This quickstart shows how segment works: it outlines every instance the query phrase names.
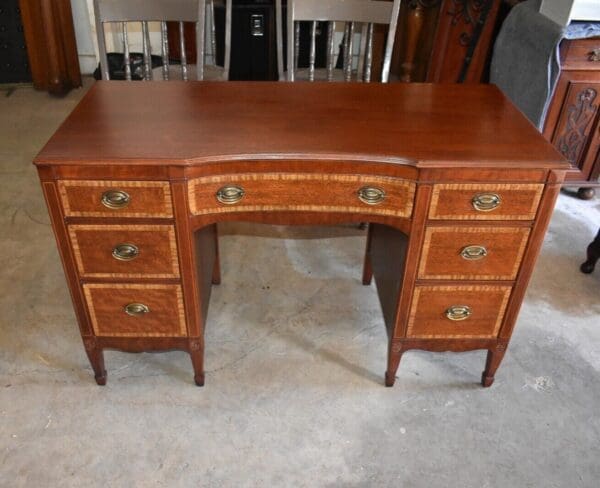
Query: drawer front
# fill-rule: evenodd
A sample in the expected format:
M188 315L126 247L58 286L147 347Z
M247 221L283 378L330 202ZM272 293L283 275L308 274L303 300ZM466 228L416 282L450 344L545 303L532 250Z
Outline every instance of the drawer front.
M528 240L530 228L503 227L427 227L419 266L418 279L487 280L515 280Z
M179 267L174 227L169 225L70 225L68 229L73 250L80 276L90 278L114 278L119 277L136 278L179 278Z
M153 217L171 218L173 214L170 186L168 182L136 181L80 181L64 180L58 182L59 191L65 215L75 217L136 217L140 218Z
M417 286L413 297L406 337L419 338L493 338L498 334L512 288L508 286L468 285L453 285L441 286Z
M429 215L429 219L482 220L534 220L544 186L540 184L436 184L433 189Z
M181 287L177 285L131 284L84 284L83 288L94 332L98 336L123 337L177 337L186 336L186 328Z
M564 42L569 42L568 50L562 66L563 69L594 70L600 70L600 39L596 38L594 39L583 39L567 41Z
M263 211L299 211L365 213L405 217L410 217L412 212L415 184L397 178L387 177L373 177L354 175L336 175L296 173L253 173L237 175L226 175L198 178L190 181L189 186L190 209L192 214L197 215L220 213Z

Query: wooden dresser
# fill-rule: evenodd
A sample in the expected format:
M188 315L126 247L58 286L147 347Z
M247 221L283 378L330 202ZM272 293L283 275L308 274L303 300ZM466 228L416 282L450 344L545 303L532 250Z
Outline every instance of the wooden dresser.
M580 186L578 194L583 199L593 198L600 173L600 37L591 39L563 40L560 46L561 71L549 109L544 128L544 134L574 166L565 177L569 185Z
M402 353L410 348L437 351L489 350L482 385L489 386L503 357L568 164L494 86L396 84L274 83L149 83L99 82L94 86L35 159L86 350L99 385L107 382L102 350L140 351L185 350L191 355L196 385L204 384L204 331L211 286L220 282L217 223L229 220L282 224L330 224L346 222L370 222L362 282L375 280L389 337L386 385L392 386Z

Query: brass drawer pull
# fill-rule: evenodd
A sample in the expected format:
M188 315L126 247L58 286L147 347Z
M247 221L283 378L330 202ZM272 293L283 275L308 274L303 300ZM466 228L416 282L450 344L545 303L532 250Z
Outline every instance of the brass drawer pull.
M374 205L379 204L384 201L385 197L385 191L381 188L365 186L358 190L358 196L359 200L366 204L370 205Z
M144 304L140 303L131 303L127 305L126 305L124 309L127 314L131 316L141 316L145 314L150 312L150 310L148 306Z
M588 60L594 62L600 61L600 48L595 48L597 49L594 49L588 53Z
M245 195L245 191L241 187L233 185L225 186L219 189L216 194L216 197L218 201L224 204L234 204L240 201Z
M474 208L478 211L487 212L491 211L497 208L501 203L501 199L499 195L494 193L479 193L474 196L472 200L472 204Z
M129 194L122 190L116 190L113 189L105 191L102 195L101 202L105 207L112 209L119 209L127 207L129 204L131 199Z
M130 261L138 257L139 253L139 249L136 245L128 243L120 243L115 246L112 251L112 256L116 259L122 261Z
M461 321L467 319L472 313L470 307L463 305L459 305L455 306L452 306L447 309L445 313L446 317L450 320L455 321Z
M460 253L463 259L470 261L480 260L487 256L487 249L483 246L475 245L471 245L463 248Z

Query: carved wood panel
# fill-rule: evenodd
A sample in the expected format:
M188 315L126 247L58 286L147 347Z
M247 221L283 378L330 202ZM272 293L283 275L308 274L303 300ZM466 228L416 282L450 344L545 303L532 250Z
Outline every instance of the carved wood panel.
M592 131L596 132L595 127L598 116L598 109L600 105L600 83L591 83L570 81L552 141L555 146L572 164L581 168L591 156L592 162L595 155L595 151L586 151L593 137Z

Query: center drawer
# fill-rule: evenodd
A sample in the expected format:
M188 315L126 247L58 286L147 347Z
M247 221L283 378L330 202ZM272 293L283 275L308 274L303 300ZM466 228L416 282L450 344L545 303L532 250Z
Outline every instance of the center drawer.
M515 280L528 240L530 229L525 227L490 227L430 226L426 230L422 254L420 261L418 275L418 279L485 280Z
M191 214L197 215L220 213L263 211L295 211L364 213L386 215L409 218L412 213L415 183L398 178L339 174L286 173L248 173L242 174L202 177L191 180L188 187Z
M179 278L179 265L174 227L170 225L69 225L68 230L79 274L84 278Z

